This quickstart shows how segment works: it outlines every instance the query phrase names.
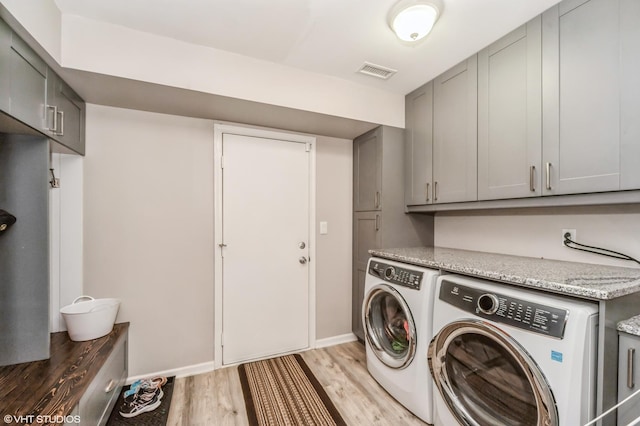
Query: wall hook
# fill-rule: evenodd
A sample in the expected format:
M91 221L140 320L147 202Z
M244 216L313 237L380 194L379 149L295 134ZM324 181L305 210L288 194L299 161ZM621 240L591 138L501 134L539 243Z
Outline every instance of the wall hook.
M60 186L60 182L59 178L56 178L53 167L52 169L50 167L51 179L49 182L51 186L51 188L59 188Z

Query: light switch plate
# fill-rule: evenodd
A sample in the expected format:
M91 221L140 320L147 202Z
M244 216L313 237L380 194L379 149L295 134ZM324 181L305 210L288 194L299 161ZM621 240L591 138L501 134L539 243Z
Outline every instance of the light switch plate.
M323 235L328 234L328 222L324 221L323 221L319 223L320 227L320 234Z

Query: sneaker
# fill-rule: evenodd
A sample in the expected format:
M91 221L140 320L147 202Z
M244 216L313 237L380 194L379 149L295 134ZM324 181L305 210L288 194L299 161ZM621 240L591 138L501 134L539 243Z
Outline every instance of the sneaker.
M160 377L156 377L149 379L141 379L137 380L131 384L129 390L125 391L124 395L125 399L130 396L136 394L141 387L152 387L154 386L159 388L164 386L167 382L167 378L159 376Z
M154 385L155 386L140 387L138 393L129 396L122 405L119 410L120 416L127 418L131 418L143 413L155 410L161 404L161 400L163 396L163 392L161 388Z

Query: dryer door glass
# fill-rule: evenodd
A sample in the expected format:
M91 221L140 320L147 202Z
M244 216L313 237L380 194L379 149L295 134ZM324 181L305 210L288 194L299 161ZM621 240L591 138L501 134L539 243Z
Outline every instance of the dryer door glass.
M371 289L367 296L363 311L364 315L365 335L370 344L372 350L381 361L392 368L403 368L410 364L415 354L415 325L409 308L404 299L397 290L385 284L381 284Z
M478 425L491 425L498 424L508 426L557 425L557 413L553 396L545 379L535 363L521 346L498 329L488 324L474 321L459 321L446 326L434 339L429 350L429 362L434 372L434 378L442 396L452 412L463 424Z

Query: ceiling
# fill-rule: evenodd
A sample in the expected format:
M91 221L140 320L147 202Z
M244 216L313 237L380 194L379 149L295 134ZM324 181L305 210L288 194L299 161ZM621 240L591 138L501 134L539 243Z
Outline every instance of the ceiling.
M126 0L54 0L63 14L77 15L191 43L215 48L292 67L311 71L401 94L406 94L558 2L558 0L444 0L444 10L431 35L411 47L399 41L387 26L387 13L397 0ZM356 73L365 61L399 71L387 81Z

